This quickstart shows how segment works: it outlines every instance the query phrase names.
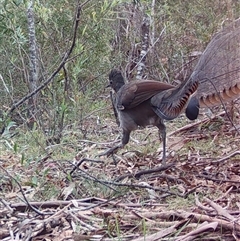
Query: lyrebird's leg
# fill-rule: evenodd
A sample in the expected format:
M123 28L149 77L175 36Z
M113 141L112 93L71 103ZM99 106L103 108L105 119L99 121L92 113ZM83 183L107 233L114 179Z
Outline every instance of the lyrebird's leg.
M111 154L112 155L118 151L118 149L122 148L129 142L130 136L131 131L127 130L122 130L122 136L121 143L115 146L104 152L99 155L100 156L104 156L105 154L108 158Z
M166 128L163 122L162 122L157 126L159 130L158 132L159 134L159 138L160 142L162 138L163 145L163 149L162 164L163 166L166 165Z

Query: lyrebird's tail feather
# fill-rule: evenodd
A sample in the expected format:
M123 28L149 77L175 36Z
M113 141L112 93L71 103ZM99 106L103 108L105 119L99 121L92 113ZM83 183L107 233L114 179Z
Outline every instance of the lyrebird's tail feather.
M240 19L237 19L228 26L223 28L220 32L216 34L206 48L198 62L191 76L193 80L199 81L198 89L196 95L196 99L198 100L201 107L206 106L210 107L212 106L219 105L223 102L226 102L238 98L240 95ZM189 102L191 103L193 100Z
M223 102L227 102L235 99L239 97L240 95L240 83L238 83L233 86L232 86L227 89L226 87L223 91L210 94L209 95L200 97L199 101L200 105L200 107L210 107L218 105L222 103Z
M157 94L151 99L151 103L156 114L162 118L167 120L171 120L175 118L185 110L189 100L196 91L198 86L198 81L190 78L190 79L182 83L178 86L173 89L167 90L158 94ZM189 110L189 115L186 116L190 119L196 119L198 115L199 108L196 105L191 108L187 109Z

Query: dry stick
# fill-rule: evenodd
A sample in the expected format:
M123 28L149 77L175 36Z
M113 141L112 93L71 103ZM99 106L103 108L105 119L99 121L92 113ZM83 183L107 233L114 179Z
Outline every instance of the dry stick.
M17 234L14 235L16 236L20 234L25 234L24 236L24 240L31 240L29 239L35 237L38 235L44 231L44 230L48 232L51 227L51 223L55 223L55 225L61 225L63 221L62 220L63 212L67 210L69 208L70 204L67 206L54 213L49 217L41 220L36 220L36 217L32 217L34 218L24 220L19 226L18 228L18 232L17 230L13 231ZM29 230L29 225L33 227L30 229Z
M54 201L30 202L29 201L30 205L37 207L41 207L42 209L49 208L57 209L58 207L69 206L71 203L73 207L74 206L74 202L77 202L79 209L80 207L85 208L93 208L93 203L98 201L97 205L104 206L104 204L110 204L110 205L119 207L127 209L130 207L133 208L142 208L143 204L129 203L124 203L117 201L118 202L105 199L103 199L95 197L91 197L89 198L80 199L67 201L58 200ZM25 202L17 203L6 204L2 202L4 205L8 205L10 208L19 211L27 210L26 209L28 206ZM161 207L165 205L161 204L155 203L145 203L144 206L157 207L161 206Z
M205 211L212 212L214 211L214 209L206 206L202 204L199 200L198 196L195 192L195 202L196 206L200 208Z
M99 183L106 186L113 190L117 192L118 191L109 185L124 187L137 188L150 189L166 193L170 195L172 195L185 198L186 196L186 194L183 195L179 193L172 192L168 190L162 188L158 188L144 185L131 184L125 183L119 183L119 177L117 180L113 181L109 181L97 179L97 178L84 171L78 167L78 170L84 173L86 176L83 177ZM174 164L170 164L163 167L162 166L157 168L144 171L141 171L135 174L136 175L132 174L127 175L124 177L133 176L138 177L144 174L148 174L165 170L173 165ZM197 185L197 187L193 189L195 190L199 187ZM120 178L123 177L122 175ZM188 191L187 196L189 193ZM192 192L191 190L190 194Z
M70 171L69 175L70 173L70 176L72 176L74 172L78 169L80 169L82 171L80 168L79 168L82 163L86 161L98 163L102 163L104 162L98 159L82 158L84 159L81 159L75 166L74 164L74 168Z
M229 194L232 190L233 188L233 186L231 186L227 191L223 193L224 194L213 201L217 202L223 199L223 198L227 198L228 200Z
M142 237L137 238L132 240L133 241L149 241L162 240L162 238L168 236L166 235L174 234L172 233L176 232L178 226L183 225L183 221L181 221L176 224L174 224L174 225L163 230L161 230L156 233ZM170 238L166 240L171 240Z
M215 231L218 225L218 222L214 222L208 223L210 222L204 222L195 229L191 231L185 235L179 237L174 241L188 241L195 240L195 238L199 237L197 236L202 236L203 234L204 233L210 230Z
M68 206L66 205L72 204L73 206L73 201L77 202L79 207L80 206L87 207L92 206L93 202L95 201L102 202L107 200L105 200L99 199L95 197L91 197L87 198L81 199L66 201L61 200L51 201L32 202L28 202L30 203L30 205L37 207L41 207L42 209L47 208L52 208L56 209L59 207ZM12 203L11 202L10 207L18 211L26 210L27 204L23 202L20 203Z
M240 155L240 151L236 151L232 153L227 156L224 157L218 160L212 161L211 160L211 164L223 162L226 160L228 160L228 159L237 155Z
M78 170L85 174L84 178L86 178L97 182L108 187L113 190L117 192L118 191L108 185L120 186L125 187L138 188L151 189L157 191L159 191L173 195L181 197L186 197L185 193L184 195L177 193L172 192L168 190L162 188L158 188L144 185L131 184L123 183L119 183L115 181L115 182L97 179L97 178L84 171L78 167ZM163 167L162 166L158 168L146 170L147 171L141 171L135 174L137 175L137 176L145 174L149 174L149 173L162 171L168 168L174 164L170 164ZM133 176L132 174L129 176Z
M115 186L125 187L134 188L151 189L155 191L158 191L166 193L170 195L178 196L180 197L184 197L185 199L185 195L183 195L178 193L172 192L166 189L157 187L154 187L146 185L131 184L123 183L114 182L106 181L101 181Z
M19 188L21 193L22 193L24 199L27 204L28 207L33 211L42 216L45 215L50 215L54 214L49 212L47 213L45 213L40 211L31 205L25 195L20 183L18 182L16 178L15 178L6 170L0 166L1 169L5 172L6 172L7 175L16 182Z
M78 170L85 174L84 178L88 178L89 179L97 182L117 192L117 190L110 186L110 185L126 187L137 188L141 188L148 189L146 188L152 189L156 191L159 191L167 193L171 195L175 195L181 197L185 197L185 194L184 196L180 194L171 192L171 191L165 189L152 187L150 186L143 185L131 184L124 183L124 184L116 182L116 181L114 182L103 180L98 179L95 177L84 171L78 167ZM144 171L143 171L136 173L137 177L139 175L148 174L153 172L157 172L162 171L168 168L174 164L169 164L169 165L162 167L157 168ZM129 176L133 176L132 174Z
M143 220L143 219L148 222L152 223L156 223L156 221L149 218L144 217L144 216L139 213L135 212L137 211L132 210L131 212L134 216L135 214L137 218L138 216L138 218Z
M77 221L78 225L81 225L81 229L84 229L86 231L92 231L96 230L96 228L100 229L100 226L96 227L90 225L86 223L81 219L77 217L77 216L72 213L72 211L68 211L68 213L71 217Z
M211 200L205 197L204 199L208 204L214 208L218 215L222 216L231 221L233 221L236 219L230 214L228 213L230 212L226 212L228 211L222 208L222 207Z
M14 210L9 203L4 200L5 199L0 198L0 202L7 208L10 213L13 213L14 211Z
M223 228L228 230L240 232L240 226L234 226L234 224L230 221L226 221L226 220L214 217L211 217L207 215L199 213L189 212L188 212L184 210L175 211L177 210L173 210L171 211L167 211L155 213L154 212L150 212L142 213L143 216L147 218L157 219L158 218L166 220L170 220L173 216L175 220L179 220L181 219L185 220L191 218L191 220L198 222L198 223L206 221L209 222L218 222L219 228ZM125 218L130 219L134 219L138 218L134 215L132 214L128 214L130 215L126 215Z
M134 174L129 174L123 175L115 179L115 181L120 181L124 179L125 178L129 177L140 178L140 176L153 173L158 172L160 172L166 170L174 165L174 163L170 163L172 164L166 164L168 165L158 167L156 168L145 170L140 171Z
M126 187L136 188L151 189L156 191L160 191L166 193L170 195L173 195L186 198L184 197L186 197L185 193L184 195L177 193L172 192L166 189L153 187L150 186L133 184L121 183L112 181L100 180L79 168L77 169L81 171L81 172L85 174L84 178L86 178L92 180L108 187L113 190L117 192L117 190L116 190L110 186L110 185ZM147 170L147 173L149 170L151 174L151 172L156 172L164 170L174 164L170 164L164 167L161 167L154 169ZM138 172L141 174L142 176L142 172Z
M184 126L180 128L175 131L174 131L170 133L166 135L168 136L172 136L178 134L180 132L185 131L191 128L200 125L198 124L202 124L212 120L219 116L223 115L226 112L224 111L221 112L216 115L213 115L215 116L209 118L209 117L203 119L194 123L189 124Z
M203 179L211 180L216 182L225 183L227 182L232 183L240 184L240 181L236 181L230 180L221 179L213 178L207 175L201 174L197 174L196 177L205 178Z
M92 180L101 184L116 192L117 192L117 190L110 186L104 181L98 179L94 176L86 172L79 168L80 167L75 165L74 169L73 169L74 171L76 166L76 170L77 169L86 175L87 176L82 176L85 178ZM87 159L85 158L84 158L83 161ZM72 171L70 174L71 176Z

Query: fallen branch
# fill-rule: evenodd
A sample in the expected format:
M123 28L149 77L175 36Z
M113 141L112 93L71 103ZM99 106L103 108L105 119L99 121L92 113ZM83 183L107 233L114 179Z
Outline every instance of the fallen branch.
M170 133L166 135L168 136L176 136L174 135L178 134L183 131L186 131L192 128L201 124L204 124L209 122L224 114L226 112L224 111L221 112L217 114L212 117L207 117L194 123L191 123L180 128L175 131L174 131Z
M233 157L237 155L240 155L240 151L236 151L218 160L211 161L211 165L212 164L223 162L226 160L231 159L229 158Z
M153 173L160 172L164 171L168 169L174 165L174 163L169 163L171 164L166 164L166 165L151 169L143 170L138 172L134 174L129 174L123 175L115 179L115 181L119 182L120 181L126 178L130 177L138 179L139 178L143 175L145 175Z

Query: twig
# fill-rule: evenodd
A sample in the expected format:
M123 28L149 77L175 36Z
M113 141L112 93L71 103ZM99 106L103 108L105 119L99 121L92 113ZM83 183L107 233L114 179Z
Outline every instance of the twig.
M116 190L110 186L109 186L107 182L100 180L95 177L84 171L78 167L75 168L79 168L77 169L86 175L85 177L84 175L84 178L88 178L103 185L116 192L118 191Z
M8 204L4 199L0 198L0 202L11 212L9 213L13 213L14 211L14 210L11 206L10 204L9 206L9 202Z
M236 219L231 215L224 209L222 207L211 200L205 197L204 199L210 206L214 208L218 215L225 217L228 220L233 221Z
M240 151L236 151L218 160L211 161L211 165L212 164L223 162L226 160L231 159L229 158L233 157L237 155L240 155Z
M172 192L167 189L156 187L149 186L147 185L131 184L115 182L107 181L101 181L103 182L114 185L115 186L126 187L133 188L150 189L155 190L153 191L158 191L166 193L170 195L178 196L180 197L184 197L186 196L178 193L176 193Z
M93 231L97 228L95 227L94 227L86 223L73 214L72 211L67 212L71 215L70 216L78 222L78 225L81 225L81 229L85 230L86 231ZM98 228L100 228L99 226Z
M212 212L214 211L214 209L206 206L201 203L198 198L198 196L195 192L195 202L196 206L200 208L205 211Z
M168 165L158 167L156 168L145 170L140 171L134 174L129 174L123 175L119 177L116 179L114 180L116 181L120 181L128 177L140 178L140 176L153 173L157 172L161 172L165 170L166 170L174 165L174 163L170 163L172 164L166 164Z
M229 180L223 179L219 179L211 177L207 175L202 174L198 174L197 176L196 174L196 177L205 178L203 179L211 180L217 182L224 183L222 182L227 183L225 182L240 184L240 181Z
M131 240L134 241L143 241L148 240L146 241L162 240L162 238L168 235L172 234L176 231L178 226L183 225L185 224L183 223L187 221L181 221L177 223L172 226L167 228L163 230L161 230L153 234L138 238ZM172 239L167 239L170 240Z
M17 179L12 176L9 172L0 166L0 167L9 177L15 181L19 188L25 201L26 202L28 207L33 211L42 216L45 215L51 215L54 214L49 212L49 213L42 212L37 209L31 205L25 195L20 183L19 183Z
M171 220L173 216L175 220L181 220L181 219L185 220L190 219L199 223L200 222L204 222L206 221L211 223L213 222L217 222L219 226L219 228L223 228L231 231L235 231L240 232L240 227L239 225L235 225L231 222L218 218L209 216L204 214L191 212L188 212L184 210L178 210L166 211L167 210L160 212L148 212L142 213L143 216L147 218L157 219L158 218L162 219ZM136 219L136 215L130 214L125 216L126 219Z
M157 191L158 191L169 194L169 195L173 195L185 198L186 196L186 194L183 195L179 193L175 193L163 188L149 186L145 185L132 184L122 183L118 183L119 179L117 179L114 181L109 181L97 179L97 178L84 171L78 167L78 170L85 174L84 178L87 178L94 181L106 186L111 189L117 192L117 190L110 186L110 185L122 187L136 188L151 189ZM120 177L120 181L121 179L122 181L123 177L140 177L141 175L148 174L165 170L175 164L171 163L171 164L152 169L141 171L135 174L136 175L132 174L125 175Z
M194 123L188 124L180 128L175 131L174 131L166 135L169 136L173 136L179 133L180 132L185 131L189 129L199 125L199 124L203 124L210 121L215 119L215 118L220 116L224 114L226 112L224 111L223 111L219 113L210 118L208 117L205 118Z
M215 202L222 200L223 198L227 198L228 200L229 194L232 190L233 188L233 186L230 187L230 189L229 187L227 191L223 193L224 194L216 199L215 198Z
M82 158L84 159L82 159L75 165L74 166L74 167L70 172L69 174L72 176L72 174L76 171L74 170L78 169L81 164L86 161L97 163L104 163L104 162L98 159Z
M198 236L202 236L204 232L206 232L210 230L211 230L215 231L217 227L220 224L217 222L203 222L203 223L196 228L196 229L191 231L185 235L181 236L176 239L176 241L187 241L196 240L194 239L198 237Z

